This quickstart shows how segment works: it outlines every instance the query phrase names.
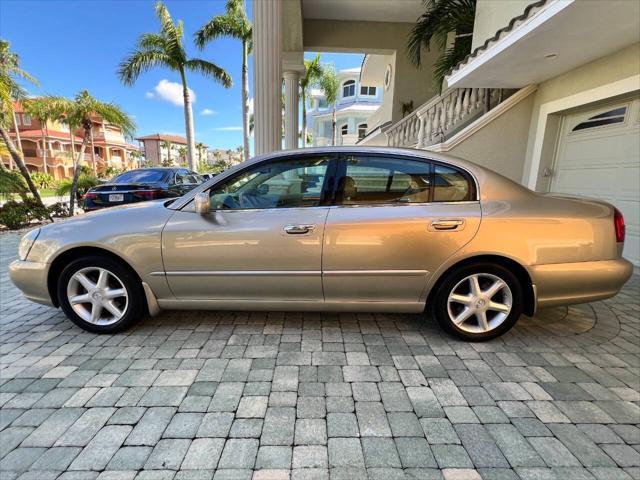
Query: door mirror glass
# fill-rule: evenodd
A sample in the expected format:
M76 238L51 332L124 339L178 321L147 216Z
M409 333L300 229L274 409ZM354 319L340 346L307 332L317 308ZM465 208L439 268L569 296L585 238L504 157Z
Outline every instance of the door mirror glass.
M194 205L196 213L203 215L210 213L210 203L209 194L206 192L201 192L196 195L194 199Z

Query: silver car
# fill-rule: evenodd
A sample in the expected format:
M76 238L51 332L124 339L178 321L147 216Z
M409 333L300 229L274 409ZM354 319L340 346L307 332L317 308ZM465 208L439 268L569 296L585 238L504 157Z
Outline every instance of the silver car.
M11 278L30 300L62 308L73 322L91 332L110 333L125 329L147 314L156 315L161 309L213 309L398 312L419 313L428 309L445 330L466 340L486 340L507 332L522 314L533 315L537 308L598 300L615 295L632 274L632 265L621 257L624 239L624 218L614 207L601 201L539 195L487 169L456 158L423 151L380 148L343 147L282 152L237 165L176 200L146 202L95 212L33 230L20 241L19 258L10 265Z

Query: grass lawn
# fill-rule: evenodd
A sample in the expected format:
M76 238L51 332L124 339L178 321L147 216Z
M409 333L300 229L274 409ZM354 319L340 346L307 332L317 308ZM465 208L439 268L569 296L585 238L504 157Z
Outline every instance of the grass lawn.
M41 197L57 197L56 192L55 194L55 189L49 188L45 189L39 189L39 194L40 192Z

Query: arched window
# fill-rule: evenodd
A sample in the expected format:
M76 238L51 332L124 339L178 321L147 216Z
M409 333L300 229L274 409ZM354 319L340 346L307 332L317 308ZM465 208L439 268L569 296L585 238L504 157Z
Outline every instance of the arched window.
M362 124L358 125L358 139L361 139L365 137L367 131L368 125L365 123Z
M348 126L349 125L345 124L341 127L341 135L343 135L343 136L348 134Z
M355 83L357 83L353 80L347 80L347 81L343 83L343 98L351 97L355 96Z

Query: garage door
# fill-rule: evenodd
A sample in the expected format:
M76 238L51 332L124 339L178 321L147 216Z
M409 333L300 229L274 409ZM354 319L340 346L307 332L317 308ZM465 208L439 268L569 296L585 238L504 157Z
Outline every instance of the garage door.
M603 199L613 204L623 213L626 224L626 239L624 256L636 265L640 265L640 98L635 97L628 100L588 109L566 115L563 119L555 162L551 191Z

